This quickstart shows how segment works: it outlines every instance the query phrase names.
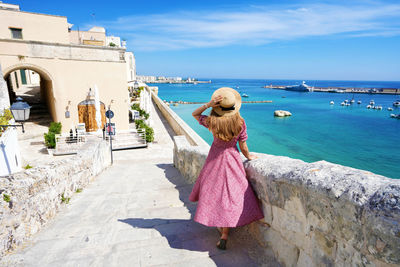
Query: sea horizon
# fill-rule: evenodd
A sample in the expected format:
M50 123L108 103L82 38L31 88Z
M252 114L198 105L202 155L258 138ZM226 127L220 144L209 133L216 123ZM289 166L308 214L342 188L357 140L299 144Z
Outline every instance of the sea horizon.
M400 85L400 80L378 80L374 79L370 80L362 80L354 79L356 80L350 79L352 80L342 79L293 79L287 78L283 79L271 78L223 78L209 78L199 77L199 78L191 76L190 75L186 76L173 75L171 76L164 76L167 77L189 77L194 78L200 81L219 80L256 80L277 81L310 81L308 82L315 81L338 82L338 81L343 82L382 82L399 83L399 87ZM156 75L156 77L161 76L163 75Z

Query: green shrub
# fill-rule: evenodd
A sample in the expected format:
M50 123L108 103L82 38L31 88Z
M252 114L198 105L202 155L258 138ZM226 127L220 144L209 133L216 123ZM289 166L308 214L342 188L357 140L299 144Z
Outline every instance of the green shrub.
M153 142L154 140L154 131L152 127L146 125L145 130L146 143L147 142Z
M134 110L140 111L141 110L139 104L135 103L133 105L132 103L131 109Z
M50 126L48 131L51 132L55 133L56 134L60 134L61 132L62 127L61 122L51 122Z
M135 119L136 129L141 128L145 128L145 124L143 120L136 120Z
M56 146L56 142L55 135L61 133L62 126L60 122L51 122L49 129L48 128L48 133L44 134L45 144L47 148L55 148Z
M3 194L3 200L6 202L10 202L11 201L11 197L9 195L5 194Z
M49 132L44 134L45 144L47 148L55 148L56 146L55 133L53 132Z
M4 114L0 116L0 125L8 125L10 120L13 118L11 111L9 109L5 109L3 113ZM8 127L1 127L0 131L2 132ZM0 132L0 136L1 134Z
M70 200L70 198L66 197L64 197L64 192L61 196L61 202L64 203L68 204Z
M146 121L149 117L149 114L147 113L143 110L139 110L139 114L140 116L145 118Z
M76 193L81 193L83 189L82 188L78 188L77 190L76 188Z
M30 169L34 167L28 164L23 168L26 169Z

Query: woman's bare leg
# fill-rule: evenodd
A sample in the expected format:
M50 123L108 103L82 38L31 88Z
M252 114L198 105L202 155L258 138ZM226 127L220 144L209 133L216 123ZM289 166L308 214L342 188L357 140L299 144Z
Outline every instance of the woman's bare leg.
M217 247L220 249L225 250L226 248L226 244L228 237L229 232L229 228L227 227L223 227L221 232L221 236L219 242L218 240Z
M224 227L222 228L221 239L225 239L226 240L228 239L229 229L228 227Z

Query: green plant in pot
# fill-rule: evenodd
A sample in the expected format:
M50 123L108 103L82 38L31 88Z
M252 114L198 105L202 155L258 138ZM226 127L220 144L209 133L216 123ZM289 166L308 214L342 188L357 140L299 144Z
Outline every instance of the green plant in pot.
M49 132L44 134L44 138L46 147L50 149L54 149L56 146L56 140L55 135L61 133L62 126L60 122L52 122L49 127L48 131Z

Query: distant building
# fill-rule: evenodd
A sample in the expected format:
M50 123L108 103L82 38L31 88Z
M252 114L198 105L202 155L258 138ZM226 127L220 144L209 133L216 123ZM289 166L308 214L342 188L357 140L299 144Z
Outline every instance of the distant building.
M99 89L100 100L107 106L111 104L111 108L114 112L115 116L112 121L116 123L117 131L128 129L129 121L127 109L129 104L127 81L133 79L136 71L133 53L127 52L123 45L113 47L107 46L107 41L116 39L107 38L105 29L101 27L93 27L89 31L71 30L72 24L67 23L67 17L20 11L19 6L0 2L0 64L2 68L4 77L7 83L11 102L15 101L13 97L21 84L37 84L40 88L40 98L47 108L53 120L61 122L65 132L77 125L85 114L78 114L78 104L86 99L89 89L96 85Z
M105 28L101 27L92 27L89 31L69 30L70 43L73 44L84 44L88 45L105 46L106 44L106 33ZM69 29L74 25L70 24Z
M106 36L106 46L112 46L121 47L121 42L120 37L112 36Z

